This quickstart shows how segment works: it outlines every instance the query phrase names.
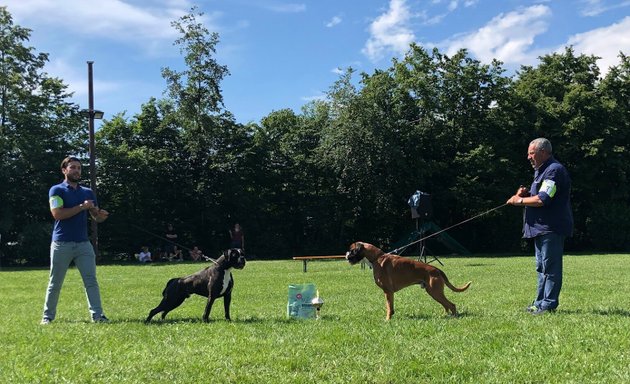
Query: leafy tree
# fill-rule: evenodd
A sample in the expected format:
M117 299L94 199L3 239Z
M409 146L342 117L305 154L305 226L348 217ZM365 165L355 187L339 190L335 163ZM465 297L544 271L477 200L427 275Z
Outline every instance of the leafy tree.
M351 70L334 85L329 94L333 120L325 132L321 153L325 164L332 168L339 180L338 192L347 196L350 207L342 213L357 221L347 223L359 236L371 238L386 244L401 237L405 229L411 229L407 199L418 188L434 195L436 220L445 226L468 214L496 206L505 195L496 192L491 174L478 166L500 168L501 160L494 146L495 137L499 130L493 110L494 103L508 92L509 80L501 76L503 71L498 63L483 65L467 57L464 50L449 58L435 50L430 53L413 44L404 59L395 62L388 71L377 70L372 75L362 74L361 87L358 91L351 82Z
M601 161L613 143L607 138L610 124L610 112L598 89L600 72L596 62L598 57L585 55L576 55L570 46L562 53L555 53L541 57L541 64L537 67L523 67L514 85L512 102L518 104L511 106L511 115L515 122L514 128L524 133L521 147L526 148L528 143L534 138L543 136L549 139L554 147L554 156L567 167L572 176L572 204L574 212L575 226L574 236L569 243L569 247L582 247L589 242L586 232L586 222L593 209L593 203L608 194L609 188L592 181L601 179L603 172L617 173L615 168L601 168ZM522 177L526 180L531 180L531 176ZM610 175L603 178L610 180Z
M605 116L602 116L601 129L597 139L592 141L592 145L583 149L591 154L589 164L597 169L593 185L596 189L591 201L593 208L586 220L586 229L593 248L614 251L627 251L630 247L630 211L627 203L630 197L630 58L620 52L620 64L611 68L599 86L599 96Z
M78 106L67 101L71 95L67 92L67 86L59 79L50 77L43 71L49 55L45 53L36 53L35 48L24 45L30 38L31 30L14 24L12 17L5 7L0 7L0 177L0 194L10 204L0 204L0 230L3 234L3 242L18 242L13 256L17 258L18 253L30 255L27 259L46 260L51 220L47 205L47 193L50 186L60 180L59 165L62 159L69 154L80 155L84 152L85 137L85 123L78 114Z
M99 147L99 175L101 200L106 203L112 214L107 226L103 226L100 235L109 246L119 246L118 252L130 251L139 248L143 243L153 245L163 243L154 236L161 235L166 224L178 216L180 206L177 200L181 198L182 189L178 188L183 181L178 168L180 154L183 150L179 130L169 119L173 107L165 101L159 102L152 98L150 101L142 106L141 112L128 122L123 115L117 115L110 121L106 121L97 133L97 143Z

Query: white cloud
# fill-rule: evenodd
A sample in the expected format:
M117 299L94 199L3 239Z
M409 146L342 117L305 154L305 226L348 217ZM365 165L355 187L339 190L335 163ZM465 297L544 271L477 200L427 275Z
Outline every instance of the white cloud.
M411 13L404 0L391 0L387 11L375 19L369 26L370 36L362 51L370 60L377 61L383 57L386 53L402 54L408 50L409 44L415 40L415 36L409 25Z
M279 4L267 5L264 7L272 11L280 13L296 13L305 12L306 10L306 6L307 5L303 4L289 3L291 4Z
M601 0L582 0L582 3L585 3L580 13L584 16L597 16L603 13L611 10L625 7L630 6L630 1L626 0L622 1L619 1L614 4L606 4Z
M473 55L483 62L489 62L495 58L507 64L533 64L542 51L536 51L532 50L535 38L547 31L551 12L550 8L544 5L535 5L521 10L498 15L483 27L472 33L440 43L439 46L445 46L449 55L454 54L458 49L465 48Z
M68 85L68 91L74 94L73 98L78 100L83 98L87 99L88 90L87 69L88 68L87 63L81 67L82 71L80 72L76 64L69 64L63 59L53 59L46 66L46 71L50 76L57 77L63 80L64 83ZM101 93L106 93L119 90L121 88L121 84L112 82L102 81L97 78L93 83L94 89Z
M133 5L119 0L100 0L98 6L83 0L5 0L5 4L18 23L23 19L28 20L29 27L42 26L54 27L71 31L82 37L89 36L100 37L145 45L146 41L167 40L172 41L177 32L170 26L170 22L186 14L190 9L190 2L186 0L165 0L150 7ZM203 20L205 25L212 29L208 24L215 15L210 16L206 15Z
M326 94L324 94L320 92L321 93L311 96L302 96L301 99L302 100L306 102L315 101L321 101L326 100Z
M331 69L331 72L335 74L340 75L344 73L344 70L342 68L338 67Z
M335 26L341 23L342 22L342 18L339 16L334 16L330 21L325 24L326 26L330 28Z
M618 55L621 50L625 55L630 55L630 16L627 16L619 22L606 27L598 28L587 32L574 35L569 38L566 45L572 45L576 53L581 53L598 56L602 58L598 61L598 65L602 73L607 73L610 66L619 65L619 60Z

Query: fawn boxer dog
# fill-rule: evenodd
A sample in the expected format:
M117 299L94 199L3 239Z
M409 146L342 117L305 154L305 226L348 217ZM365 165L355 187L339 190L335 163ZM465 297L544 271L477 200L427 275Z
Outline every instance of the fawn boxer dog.
M417 284L426 290L428 294L445 308L447 314L457 316L456 306L445 297L444 290L445 285L455 292L463 292L470 286L470 282L459 288L452 285L443 271L433 266L404 257L388 254L372 244L361 242L354 242L346 254L346 258L352 266L365 258L371 263L375 282L384 292L386 297L386 307L387 311L386 320L390 320L394 313L394 293L408 286Z
M211 309L215 300L223 296L226 321L230 319L230 311L231 295L234 283L231 271L234 268L239 269L243 269L246 263L244 252L236 247L223 252L223 254L216 260L215 264L188 276L179 278L174 278L168 281L162 293L163 298L157 307L151 310L145 321L147 324L157 314L162 312L162 320L171 311L179 306L192 294L197 294L208 298L203 317L203 322L208 322Z

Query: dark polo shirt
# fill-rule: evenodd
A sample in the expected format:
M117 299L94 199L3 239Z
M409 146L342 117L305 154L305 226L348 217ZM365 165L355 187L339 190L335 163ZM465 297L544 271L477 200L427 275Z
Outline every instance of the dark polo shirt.
M49 189L49 204L50 208L71 208L80 204L87 200L93 200L96 206L96 199L93 191L89 188L78 185L77 188L73 188L65 181L61 183L53 186ZM55 220L54 227L52 234L52 241L77 242L88 241L87 224L87 219L88 211L85 210L67 219L61 220Z
M544 204L540 207L525 207L524 233L523 238L533 238L537 236L549 233L554 233L564 236L571 236L573 229L573 219L570 202L571 182L569 174L565 167L552 157L540 166L535 172L533 182L530 189L531 196L537 195Z

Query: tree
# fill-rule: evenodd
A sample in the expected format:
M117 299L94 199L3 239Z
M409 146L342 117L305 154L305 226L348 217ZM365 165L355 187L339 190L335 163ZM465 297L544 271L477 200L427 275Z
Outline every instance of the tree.
M50 215L47 208L47 192L51 185L60 181L59 165L62 159L69 154L80 155L85 153L86 132L85 123L78 113L78 106L67 101L71 95L67 91L67 86L59 79L50 77L43 71L48 59L47 53L36 53L34 48L25 46L30 37L31 30L13 24L13 20L6 7L0 7L0 195L11 204L0 204L0 231L6 235L1 238L6 242L18 242L13 257L18 258L17 254L28 255L25 260L33 259L46 260L50 234Z
M597 139L592 141L592 145L585 147L593 161L587 162L597 168L596 182L592 183L597 188L593 197L593 208L587 218L585 231L589 234L589 239L597 248L612 251L628 251L630 247L630 210L627 203L630 197L630 58L620 52L620 64L611 68L600 84L598 94L601 101L603 114L601 124L601 130Z
M572 202L575 224L574 235L567 244L568 248L582 248L589 243L586 227L586 223L593 211L594 203L608 197L611 190L608 186L615 177L618 169L601 166L614 141L609 140L611 110L600 94L599 87L600 70L597 66L597 57L590 55L576 55L572 47L567 47L563 53L555 53L541 57L541 64L535 68L527 66L522 68L514 85L512 97L508 106L514 129L522 133L521 147L526 148L529 142L536 137L545 137L552 141L554 156L566 166L572 176ZM525 170L529 167L521 167Z
M186 67L184 71L178 72L167 67L162 69L162 75L167 83L167 94L174 102L181 117L185 134L188 139L187 144L193 154L197 152L205 153L214 148L212 139L215 135L213 129L218 122L212 117L223 111L223 98L221 91L220 84L224 77L229 74L227 67L219 64L214 57L219 39L218 33L214 32L210 33L197 19L203 17L203 12L198 12L196 7L192 7L191 12L170 24L182 35L173 44L180 47L180 53L184 55ZM228 112L226 117L230 120L231 116Z

